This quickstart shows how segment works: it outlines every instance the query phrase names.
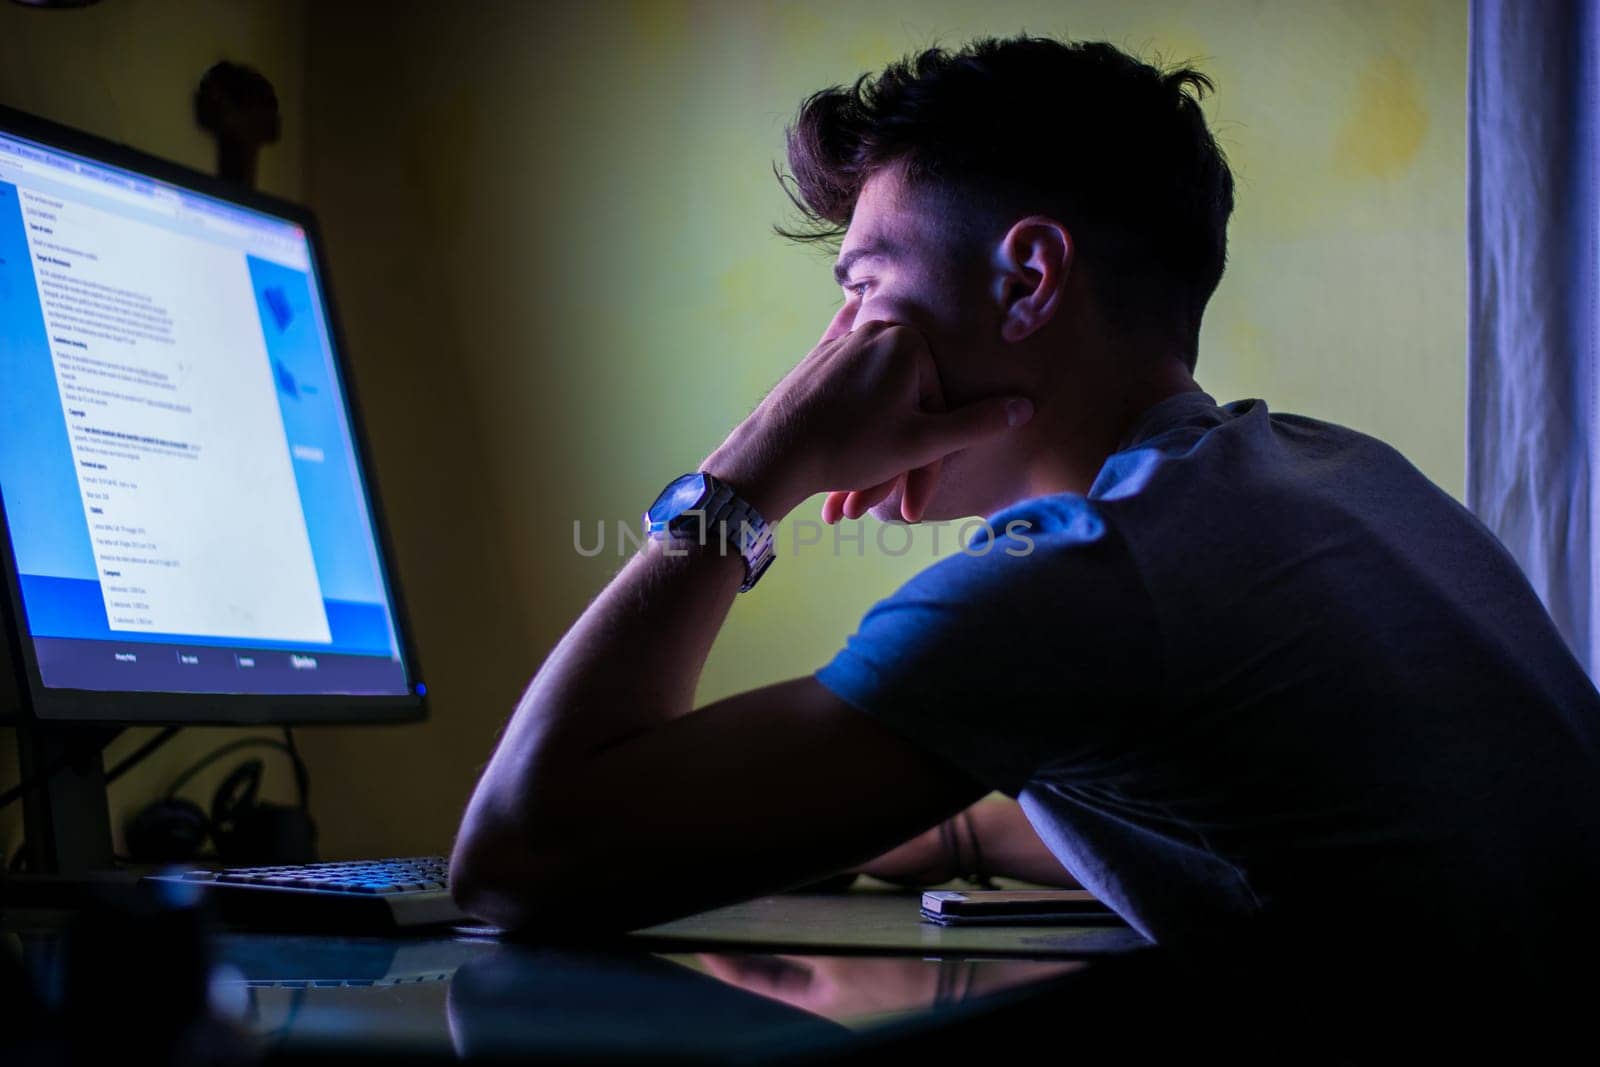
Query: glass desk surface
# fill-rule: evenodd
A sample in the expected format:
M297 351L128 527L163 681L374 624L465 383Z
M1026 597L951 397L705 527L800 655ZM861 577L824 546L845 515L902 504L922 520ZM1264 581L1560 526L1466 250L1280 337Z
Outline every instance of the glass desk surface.
M919 891L859 889L847 893L782 895L753 900L584 947L525 944L464 927L422 935L374 937L219 931L205 939L205 999L212 1019L249 1060L346 1052L450 1060L550 1054L565 1057L744 1062L783 1057L826 1059L865 1036L1021 998L1091 966L1094 960L1148 946L1127 926L948 928L921 921ZM8 936L47 995L66 961L62 928L20 926L8 916ZM149 970L151 983L169 980L159 966ZM139 982L136 966L126 980Z

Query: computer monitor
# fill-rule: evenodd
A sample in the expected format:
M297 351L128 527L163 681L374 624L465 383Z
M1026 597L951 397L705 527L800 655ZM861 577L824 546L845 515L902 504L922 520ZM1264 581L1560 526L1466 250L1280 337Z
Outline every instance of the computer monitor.
M79 724L391 722L423 717L425 691L408 633L330 299L316 225L306 209L8 109L0 109L0 568L3 572L0 703L25 731Z

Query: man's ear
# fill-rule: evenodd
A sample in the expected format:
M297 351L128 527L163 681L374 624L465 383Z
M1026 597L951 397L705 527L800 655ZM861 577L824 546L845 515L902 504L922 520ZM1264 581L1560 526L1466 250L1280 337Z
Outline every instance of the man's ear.
M1075 246L1065 226L1049 216L1035 215L1020 219L1009 229L995 249L992 291L1000 315L1002 339L1011 342L1019 342L1048 323L1063 303L1067 276L1075 259Z

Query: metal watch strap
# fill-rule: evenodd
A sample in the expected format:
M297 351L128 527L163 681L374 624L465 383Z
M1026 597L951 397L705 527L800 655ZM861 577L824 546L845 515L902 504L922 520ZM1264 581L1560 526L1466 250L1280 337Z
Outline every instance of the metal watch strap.
M699 471L693 474L703 480L703 499L698 505L663 519L653 519L648 509L643 518L645 536L660 539L691 540L705 546L714 529L719 549L724 555L730 547L744 560L746 572L739 592L749 591L771 564L775 556L773 533L755 507L738 495L734 488L709 472ZM669 484L662 497L675 486L692 476L686 475Z
M746 575L739 592L749 591L774 560L772 533L760 513L723 481L705 471L714 491L705 509L707 525L724 532L724 544L741 554L746 566Z

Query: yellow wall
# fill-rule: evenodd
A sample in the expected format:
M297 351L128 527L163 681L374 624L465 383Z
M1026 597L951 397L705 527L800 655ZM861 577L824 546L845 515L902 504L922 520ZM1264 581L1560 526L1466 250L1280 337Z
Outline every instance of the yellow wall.
M333 272L434 703L434 720L422 727L304 730L329 854L389 854L446 849L471 783L519 689L566 626L622 561L612 553L588 560L574 553L572 522L631 521L666 479L692 467L818 337L838 300L823 257L770 235L788 206L769 169L800 98L932 42L1019 31L1106 38L1146 54L1198 59L1220 90L1205 102L1240 181L1229 268L1206 321L1198 378L1220 400L1261 395L1275 408L1341 421L1390 440L1451 493L1461 494L1464 385L1463 164L1465 5L1457 3L934 2L808 3L476 3L324 4L305 7L303 99L282 158L301 153L301 188L327 227ZM700 686L703 700L815 668L831 654L868 606L934 557L924 536L899 560L876 551L869 528L865 554L789 553L733 612ZM0 98L97 129L97 100L42 62L24 79L5 52ZM206 62L148 60L161 35L140 31L100 57L185 92ZM265 56L293 26L289 13L256 27L251 53L222 34L273 5L234 5L190 31L243 58ZM143 115L124 104L119 134L159 152L204 162L203 148ZM121 1L86 17L128 20L150 6ZM0 8L0 41L8 25L55 17ZM258 58L284 89L299 76ZM26 100L12 82L56 87Z
M513 692L620 562L614 555L583 560L572 549L572 522L634 517L666 479L692 467L818 337L839 297L822 257L771 236L787 205L769 169L800 98L932 41L1020 31L1100 36L1146 52L1199 57L1220 88L1206 106L1240 175L1231 265L1207 320L1199 377L1221 400L1263 395L1272 406L1345 422L1391 440L1451 492L1461 493L1464 279L1462 242L1465 6L1457 3L803 3L485 4L459 7L442 20L436 4L389 4L379 25L342 4L313 6L308 94L315 103L307 188L335 229L335 262L358 360L427 364L419 378L467 390L494 522L479 542L512 604L491 614L420 620L435 680L437 723L369 757L354 731L326 736L316 755L346 768L344 793L394 807L409 845L442 847ZM869 543L865 558L816 551L780 559L756 593L739 599L700 686L705 699L813 669L829 656L869 604L933 558L925 539L896 561ZM385 259L405 262L404 279L362 273ZM377 784L387 772L419 784L399 797ZM337 839L360 851L361 826L343 823ZM438 557L428 581L462 562Z

